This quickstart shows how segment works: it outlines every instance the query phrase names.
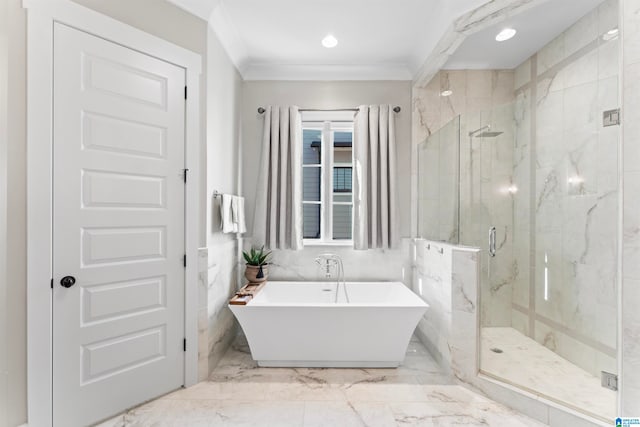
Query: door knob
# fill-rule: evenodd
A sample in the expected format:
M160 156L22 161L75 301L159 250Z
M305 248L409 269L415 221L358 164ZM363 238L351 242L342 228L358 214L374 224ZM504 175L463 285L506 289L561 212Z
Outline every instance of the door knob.
M68 288L72 287L76 282L76 279L72 276L64 276L60 281L61 286Z

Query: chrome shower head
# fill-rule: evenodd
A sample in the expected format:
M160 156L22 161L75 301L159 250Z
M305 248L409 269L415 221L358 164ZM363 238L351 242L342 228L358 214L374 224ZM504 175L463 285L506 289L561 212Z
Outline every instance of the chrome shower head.
M489 125L485 125L487 126L484 126L475 130L471 131L468 133L469 137L473 137L485 131L489 131L491 128L491 126Z
M499 132L495 131L491 132L492 131L486 131L488 132L483 132L475 136L475 137L480 138L491 138L496 137L502 134L504 132Z
M488 138L492 138L502 134L504 132L490 131L491 127L490 125L486 125L486 126L480 128L473 131L469 132L469 137Z

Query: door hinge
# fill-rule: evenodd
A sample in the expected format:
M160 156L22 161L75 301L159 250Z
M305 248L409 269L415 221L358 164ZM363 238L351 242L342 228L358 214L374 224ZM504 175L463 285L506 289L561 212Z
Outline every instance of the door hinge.
M185 86L184 89L184 99L187 99L187 86Z
M186 168L184 169L183 170L183 178L185 183L187 183L188 176L188 172L189 170L190 169Z
M183 257L183 266L186 267L187 265L187 257L186 253Z
M51 278L50 284L50 288L53 289L53 278Z
M186 353L187 343L186 338L184 338L183 341L183 351L185 351Z

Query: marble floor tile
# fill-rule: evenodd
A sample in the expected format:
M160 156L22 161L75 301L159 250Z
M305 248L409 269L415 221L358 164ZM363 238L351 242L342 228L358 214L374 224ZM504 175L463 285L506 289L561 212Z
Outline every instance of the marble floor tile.
M350 426L385 427L397 425L394 415L390 409L386 404L382 404L369 402L354 402L342 401L340 402L308 402L305 404L304 427Z
M199 383L191 387L173 392L160 399L185 400L265 400L267 389L270 383L264 382L230 382L226 381L222 382L207 380Z
M208 380L186 389L179 390L131 410L99 427L217 427L256 426L343 427L450 426L454 425L539 426L542 425L484 397L455 384L453 378L441 370L423 346L416 340L411 341L405 362L397 369L277 368L259 368L251 358L249 350L243 337L238 337Z
M393 403L389 405L394 415L397 425L434 427L439 426L503 426L532 427L545 425L495 403L489 408L480 404L454 402L424 403L414 403Z
M267 385L266 394L268 400L312 401L345 401L345 394L341 386L337 384L333 384L322 381L318 382L304 379L302 382L286 383L288 382L272 382Z
M399 383L388 382L380 383L374 381L348 385L344 387L346 399L351 402L387 402L391 401L402 402L421 402L426 400L426 395L422 386L416 382L415 384Z
M484 396L473 392L463 387L443 387L440 385L424 385L423 390L427 397L428 402L454 403L471 404L483 404L496 403Z
M504 327L482 328L481 361L481 370L485 373L526 389L531 392L568 405L579 411L585 411L596 417L614 420L616 410L616 393L601 386L600 379L583 370L537 342L512 328ZM492 348L502 349L502 353L493 353Z

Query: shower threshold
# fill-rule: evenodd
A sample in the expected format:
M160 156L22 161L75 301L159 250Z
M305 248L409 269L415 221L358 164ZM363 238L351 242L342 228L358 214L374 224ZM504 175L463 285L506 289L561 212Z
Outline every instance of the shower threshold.
M616 405L616 392L602 387L599 378L580 368L539 343L510 327L483 327L481 337L481 372L484 374L547 399L551 400L605 422L611 422L615 419ZM496 353L495 348L502 351Z

